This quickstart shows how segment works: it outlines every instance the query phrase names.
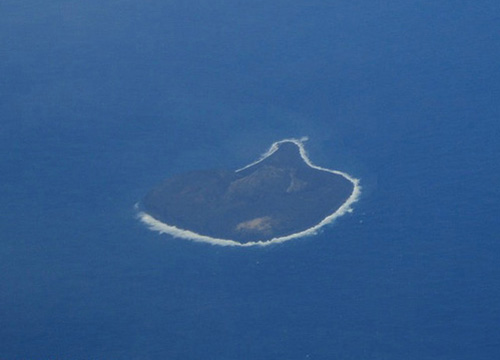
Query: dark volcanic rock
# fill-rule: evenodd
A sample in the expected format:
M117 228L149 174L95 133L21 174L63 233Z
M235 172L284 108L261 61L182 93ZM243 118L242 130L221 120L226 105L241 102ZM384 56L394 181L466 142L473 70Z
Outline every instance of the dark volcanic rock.
M303 231L314 226L333 213L349 198L353 191L355 185L344 176L313 168L306 164L300 155L298 146L292 142L282 142L277 151L257 164L236 172L220 170L192 172L170 178L147 194L142 203L145 212L166 224L215 238L230 239L242 242L265 240L288 235Z

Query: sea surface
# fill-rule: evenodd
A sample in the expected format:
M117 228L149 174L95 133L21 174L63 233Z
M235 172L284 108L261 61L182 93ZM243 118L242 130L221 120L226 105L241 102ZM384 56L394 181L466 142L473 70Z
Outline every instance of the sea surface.
M146 1L2 0L0 12L0 360L316 359L473 360L500 358L500 160L500 41L499 1L239 1L213 2L198 0ZM149 231L136 218L134 204L164 178L193 169L238 169L258 159L276 140L309 136L306 146L312 163L345 172L361 180L362 194L353 210L317 235L269 247L238 248L196 243Z

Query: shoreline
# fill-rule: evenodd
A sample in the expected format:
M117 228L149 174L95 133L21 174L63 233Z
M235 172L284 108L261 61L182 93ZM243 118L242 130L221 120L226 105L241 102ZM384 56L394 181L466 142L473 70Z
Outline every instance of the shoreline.
M228 246L247 247L258 246L262 247L286 242L291 240L316 235L319 229L331 223L340 216L352 211L351 205L358 201L361 194L360 180L355 178L348 174L340 171L324 168L313 164L310 160L305 149L303 142L307 141L307 138L296 139L292 138L281 140L273 143L269 149L256 161L242 168L236 170L235 173L249 168L261 162L270 156L279 149L280 144L288 142L295 144L298 148L302 159L309 167L319 170L343 176L353 184L353 190L349 198L333 213L326 217L316 225L303 231L285 236L277 237L267 240L252 241L244 243L229 239L214 238L209 236L203 235L187 230L178 228L172 225L165 224L143 211L139 211L137 215L138 219L147 226L150 230L168 234L176 238L180 238L192 241L207 243L220 246ZM138 210L138 203L134 206Z

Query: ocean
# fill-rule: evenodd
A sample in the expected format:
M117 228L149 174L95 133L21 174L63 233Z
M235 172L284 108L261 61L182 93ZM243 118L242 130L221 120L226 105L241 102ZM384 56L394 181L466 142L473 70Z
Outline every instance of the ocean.
M182 1L5 1L0 6L0 212L0 360L195 359L454 359L496 359L500 357L500 229L499 214L500 152L500 82L497 2L363 1L327 3L316 1L230 2ZM316 235L266 247L236 248L197 243L150 231L137 219L134 204L163 179L186 171L204 169L238 169L258 159L275 140L309 136L305 145L312 163L359 177L363 193L351 212L341 217Z

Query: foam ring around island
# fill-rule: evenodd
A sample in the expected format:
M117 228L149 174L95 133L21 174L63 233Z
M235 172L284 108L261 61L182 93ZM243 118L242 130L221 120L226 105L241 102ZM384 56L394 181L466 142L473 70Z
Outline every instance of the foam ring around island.
M297 139L291 138L273 143L267 152L262 155L260 159L236 171L239 172L249 168L261 162L278 150L280 145L287 142L295 144L298 148L302 159L309 167L322 171L328 172L342 176L353 184L353 189L351 194L345 202L333 213L327 216L317 224L305 230L285 236L277 237L266 240L251 241L243 243L234 240L211 237L188 230L179 228L162 222L143 211L138 212L137 217L151 230L159 232L161 234L165 233L177 238L185 239L197 242L202 242L220 246L230 246L245 247L258 246L262 247L286 242L295 239L315 235L319 229L326 225L331 223L337 218L347 213L352 211L352 206L359 198L361 194L361 188L359 180L346 173L336 170L324 168L313 164L310 160L303 144L308 138ZM135 208L139 209L138 203Z

